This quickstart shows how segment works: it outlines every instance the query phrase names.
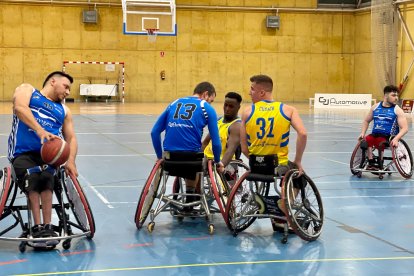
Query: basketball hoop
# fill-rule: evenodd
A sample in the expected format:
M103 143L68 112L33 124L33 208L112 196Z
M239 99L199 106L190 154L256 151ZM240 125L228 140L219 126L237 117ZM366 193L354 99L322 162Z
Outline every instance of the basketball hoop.
M159 29L146 29L148 38L149 43L150 42L155 42L157 37L157 33Z

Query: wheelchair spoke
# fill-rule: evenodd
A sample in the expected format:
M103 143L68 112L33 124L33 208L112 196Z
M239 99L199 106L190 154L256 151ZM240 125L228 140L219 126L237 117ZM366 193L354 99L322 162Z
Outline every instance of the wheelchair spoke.
M251 216L259 212L259 206L256 201L255 195L249 187L248 181L244 181L238 188L232 200L229 210L230 225L233 231L240 232L244 230L251 225L256 218L257 217Z

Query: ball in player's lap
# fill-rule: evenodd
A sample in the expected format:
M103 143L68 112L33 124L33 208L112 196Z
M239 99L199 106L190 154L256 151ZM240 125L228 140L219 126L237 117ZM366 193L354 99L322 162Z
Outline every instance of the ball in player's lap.
M62 139L54 138L56 139L49 140L45 142L42 146L41 151L41 156L43 161L47 164L57 167L64 164L68 160L70 152L70 148L68 143L67 143Z

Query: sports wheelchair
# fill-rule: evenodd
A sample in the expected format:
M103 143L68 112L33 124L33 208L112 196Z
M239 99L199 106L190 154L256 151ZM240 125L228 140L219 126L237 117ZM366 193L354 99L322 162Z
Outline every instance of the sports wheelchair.
M135 215L135 221L138 231L142 228L149 214L151 220L146 227L150 233L154 230L155 224L154 219L162 212L170 212L171 215L181 221L186 217L194 218L199 217L203 217L207 219L208 223L208 233L213 234L215 230L213 222L213 213L220 213L225 218L225 209L227 202L227 198L230 193L231 185L235 183L239 175L245 172L249 168L243 162L236 160L231 161L226 168L226 173L223 174L217 173L216 166L212 160L204 161L204 153L198 153L196 161L192 160L169 160L165 158L156 162L142 190L138 203ZM177 175L176 170L182 171L182 168L195 169L200 176L201 180L195 194L184 193L185 187L182 175ZM172 193L167 193L167 184L172 186ZM192 196L194 200L187 200ZM193 209L189 213L188 209Z
M324 220L324 215L322 199L316 186L312 180L304 173L299 179L299 172L295 169L288 170L284 175L280 175L278 165L277 156L270 155L266 156L250 156L249 162L250 170L243 174L238 180L232 189L228 199L226 210L226 221L227 225L232 232L234 236L248 228L257 218L270 218L272 221L273 230L283 232L282 243L288 243L288 232L294 232L301 238L307 241L311 241L315 240L320 236ZM281 207L287 211L286 215L279 209L278 202L281 198ZM276 220L282 228L277 228L273 225ZM270 187L273 182L274 192L270 193Z
M363 175L361 174L367 172L378 175L379 179L383 179L384 174L389 174L398 173L403 177L407 179L411 178L413 174L413 159L411 151L406 142L402 139L400 139L397 147L390 147L389 141L391 141L392 137L383 145L384 151L381 159L381 149L373 147L373 158L376 164L376 168L369 168L367 152L368 146L366 140L360 140L354 148L350 161L350 167L351 173L359 178Z
M53 224L53 230L58 233L58 237L47 237L34 238L32 234L32 218L28 196L26 196L26 204L17 205L17 202L22 200L17 196L19 188L15 180L16 178L12 167L6 167L0 173L0 222L13 224L2 231L0 228L0 240L12 241L16 241L20 242L19 249L22 253L26 250L26 246L30 246L36 249L54 249L60 241L63 241L62 246L65 249L69 249L73 238L85 236L89 239L93 238L95 231L95 224L93 215L90 206L81 186L76 178L72 175L67 175L63 167L56 169L56 177L58 181L55 181L54 192L57 202L51 205L58 218L57 225ZM16 237L9 237L3 236L19 225L20 225L22 232L20 236ZM27 221L23 220L22 211L27 210ZM72 220L68 211L70 209L74 218ZM75 228L81 231L74 231Z

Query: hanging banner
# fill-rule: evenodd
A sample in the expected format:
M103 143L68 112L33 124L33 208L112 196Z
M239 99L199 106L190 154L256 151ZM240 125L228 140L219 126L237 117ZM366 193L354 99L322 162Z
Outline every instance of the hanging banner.
M318 108L327 109L331 108L340 109L369 109L372 105L372 94L327 94L315 93L314 104L314 109Z
M401 106L404 112L407 113L412 113L413 109L414 101L413 99L409 99L405 100L402 100L402 106Z

